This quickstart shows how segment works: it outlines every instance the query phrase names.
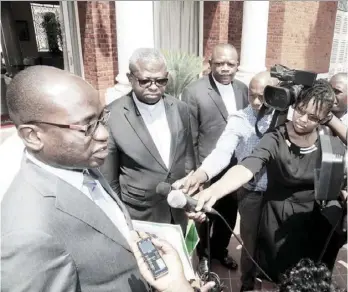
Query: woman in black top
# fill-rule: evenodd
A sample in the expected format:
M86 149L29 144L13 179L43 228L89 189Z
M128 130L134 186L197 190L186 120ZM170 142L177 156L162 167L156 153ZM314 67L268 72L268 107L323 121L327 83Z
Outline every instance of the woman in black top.
M330 111L335 99L335 94L331 86L325 80L319 80L310 88L302 91L296 103L292 120L265 134L250 156L246 158L237 166L231 168L221 180L197 195L199 201L197 210L206 202L206 206L213 206L216 200L237 189L250 180L265 166L267 170L268 180L268 186L264 196L264 207L260 224L258 248L260 256L259 261L262 267L276 282L280 274L297 263L301 258L309 258L317 260L324 244L327 232L320 232L316 223L320 220L319 206L314 197L314 170L318 152L318 133L317 129L320 124L337 125L336 120L330 121L332 115ZM339 140L338 146L344 151L343 145ZM332 131L340 130L332 126Z

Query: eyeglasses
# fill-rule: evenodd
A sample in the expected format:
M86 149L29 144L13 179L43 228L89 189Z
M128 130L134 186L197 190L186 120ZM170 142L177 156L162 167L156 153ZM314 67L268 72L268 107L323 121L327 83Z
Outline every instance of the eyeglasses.
M307 113L308 120L309 120L316 123L320 123L322 119L321 119L315 115L309 114L303 109L299 107L296 107L295 110L300 116L305 116Z
M149 79L140 79L133 74L133 73L130 74L138 81L139 85L140 86L144 88L148 88L148 87L152 86L153 82L157 87L162 87L166 86L168 82L168 78Z
M110 111L106 109L104 109L97 120L93 121L86 125L73 125L75 124L70 125L53 123L49 122L39 121L30 121L23 124L45 124L55 126L61 128L66 128L79 131L85 133L85 136L93 136L100 124L105 125L106 125L107 122L110 116Z

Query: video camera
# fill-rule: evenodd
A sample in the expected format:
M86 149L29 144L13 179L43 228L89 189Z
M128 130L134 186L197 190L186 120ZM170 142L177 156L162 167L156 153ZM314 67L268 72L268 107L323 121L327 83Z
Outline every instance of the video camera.
M285 122L286 120L289 107L294 104L302 90L312 86L317 78L317 74L312 72L290 69L288 67L278 64L271 67L270 73L271 77L277 78L280 81L277 86L267 85L264 90L264 103L258 114L255 126L256 133L261 139L262 135L258 128L258 121L266 114L272 110L274 110L273 117L269 129L271 129Z
M281 82L276 86L271 86L269 85L265 87L264 92L265 105L281 112L285 111L295 102L301 91L303 89L307 87L311 87L317 78L317 74L312 72L290 69L282 65L277 64L271 68L270 73L272 77L277 78Z

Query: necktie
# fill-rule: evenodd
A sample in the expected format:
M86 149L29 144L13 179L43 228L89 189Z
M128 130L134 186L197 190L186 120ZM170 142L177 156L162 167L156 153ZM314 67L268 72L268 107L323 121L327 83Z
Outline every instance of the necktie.
M122 207L118 205L116 201L109 196L107 196L107 193L103 194L102 188L97 183L96 179L94 179L88 171L84 171L83 174L84 178L83 183L87 188L92 199L102 210L109 218L113 223L121 232L127 239L129 235L129 228L125 217L122 211Z
M96 180L86 171L84 171L83 175L84 177L83 184L87 187L90 194L92 198L92 200L96 202L102 200L106 201L106 200L97 184Z

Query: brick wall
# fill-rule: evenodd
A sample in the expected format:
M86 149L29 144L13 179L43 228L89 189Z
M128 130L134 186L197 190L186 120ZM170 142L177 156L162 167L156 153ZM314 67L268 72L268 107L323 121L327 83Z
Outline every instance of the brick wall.
M269 67L276 63L282 64L292 68L314 71L320 73L325 73L329 71L329 66L333 36L336 12L337 6L337 2L315 1L304 1L298 2L290 1L280 2L270 2L267 48L266 66Z
M228 34L228 42L236 47L237 50L240 56L241 44L242 34L243 12L243 6L244 2L242 1L231 1L233 2L229 2L229 13Z
M204 1L204 21L203 25L204 31L203 55L204 54L206 70L204 72L208 74L209 70L207 62L211 55L213 47L219 43L229 43L235 46L240 55L242 30L243 12L243 1Z
M204 26L203 51L204 57L207 61L210 57L214 46L219 43L228 43L228 35L229 13L229 1L204 1Z
M90 1L86 2L79 1L78 6L80 27L85 79L93 85L98 90L103 101L106 89L114 85L118 69L117 62L116 18L115 13L115 1L106 2L98 1L94 2Z

